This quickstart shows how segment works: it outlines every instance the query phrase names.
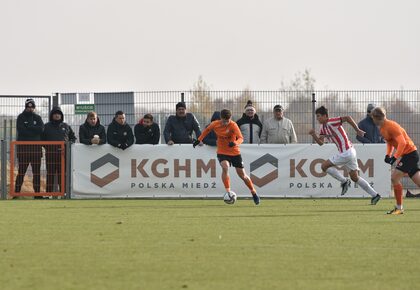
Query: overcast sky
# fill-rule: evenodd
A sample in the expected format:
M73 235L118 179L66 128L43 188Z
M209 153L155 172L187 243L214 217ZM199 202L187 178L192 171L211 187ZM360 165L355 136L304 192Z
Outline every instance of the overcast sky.
M316 89L401 89L420 89L420 0L347 0L141 0L0 0L0 94L48 94L54 92L167 90L190 89L200 74L213 89L242 89L248 86L257 90L274 90L279 88L282 81L290 81L296 72L310 69L316 80Z

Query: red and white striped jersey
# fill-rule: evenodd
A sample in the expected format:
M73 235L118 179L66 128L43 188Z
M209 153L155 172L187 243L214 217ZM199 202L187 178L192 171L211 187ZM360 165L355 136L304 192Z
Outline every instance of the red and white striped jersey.
M341 117L335 117L333 118L329 118L326 124L321 124L320 134L328 139L329 143L335 143L340 153L344 152L353 147L353 146L346 133L342 125Z

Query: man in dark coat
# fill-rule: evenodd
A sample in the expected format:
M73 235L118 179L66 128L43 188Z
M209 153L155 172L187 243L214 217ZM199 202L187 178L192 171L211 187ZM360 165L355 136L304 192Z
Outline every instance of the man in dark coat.
M86 119L84 124L80 125L79 130L79 137L80 143L87 145L91 145L95 144L97 145L101 145L106 143L106 135L105 128L100 122L99 118L95 112L89 112Z
M356 136L357 140L362 143L385 143L385 142L382 136L381 136L379 128L373 123L373 120L371 116L371 112L376 106L373 104L368 104L366 117L358 123L358 127L362 130L366 132L364 136Z
M138 124L136 124L134 128L134 132L136 140L136 144L152 144L154 145L159 143L160 135L160 129L158 125L159 124L154 123L153 120L153 116L150 114L145 114Z
M203 139L203 143L210 146L216 146L217 139L217 135L216 134L213 130ZM220 120L221 119L221 115L220 111L215 111L212 116L211 118L211 122L210 123L216 120ZM210 124L206 126L207 128Z
M200 126L195 116L191 113L186 113L186 106L184 102L180 102L176 104L176 115L171 115L168 119L164 131L164 135L165 141L168 145L179 144L193 144L193 139L192 135L194 130L197 139L201 135L201 131Z
M34 192L39 193L40 191L40 172L42 153L42 149L41 145L17 145L18 173L15 184L15 192L20 192L23 182L25 174L29 165L31 165L33 176L33 186ZM16 123L17 135L17 141L41 141L41 136L44 128L44 124L41 117L38 114L34 113L35 107L35 102L32 98L25 101L25 109L22 113L18 115ZM43 197L34 197L38 199Z
M73 130L68 124L64 122L64 116L62 111L59 107L55 107L50 111L49 118L49 122L45 124L44 131L42 137L42 141L61 141L73 143L76 141L76 138ZM46 167L47 171L46 188L46 192L54 192L55 178L56 176L60 189L63 184L61 180L61 169L64 164L64 169L66 163L62 164L62 160L66 161L65 160L65 152L62 150L60 145L45 145L46 155Z
M109 144L120 149L124 150L131 146L134 142L134 136L131 127L126 123L126 119L125 115L123 111L117 111L113 120L108 127L107 134L107 140Z

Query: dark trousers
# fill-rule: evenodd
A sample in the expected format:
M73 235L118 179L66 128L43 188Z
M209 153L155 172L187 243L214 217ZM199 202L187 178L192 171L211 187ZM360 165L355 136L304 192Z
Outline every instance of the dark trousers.
M47 171L46 186L46 192L55 192L54 188L55 182L56 181L58 185L58 190L56 191L60 191L62 184L61 176L62 172L62 163L61 152L58 150L53 150L53 152L48 152L47 150L46 157L46 167Z
M17 147L18 169L18 174L16 178L15 185L15 192L21 192L21 188L24 180L24 177L30 164L32 169L33 175L33 186L34 192L40 192L40 171L42 154L42 150L41 146L37 145L20 145Z

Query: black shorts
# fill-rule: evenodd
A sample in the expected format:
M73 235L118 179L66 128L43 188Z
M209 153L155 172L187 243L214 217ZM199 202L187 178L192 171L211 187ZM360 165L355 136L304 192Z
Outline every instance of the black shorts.
M232 156L220 154L217 154L217 157L220 163L225 160L229 162L230 166L232 166L236 168L244 168L244 167L241 155Z
M418 164L419 160L419 155L417 150L416 150L412 152L402 156L402 157L395 168L407 174L411 177L415 175L420 169Z

